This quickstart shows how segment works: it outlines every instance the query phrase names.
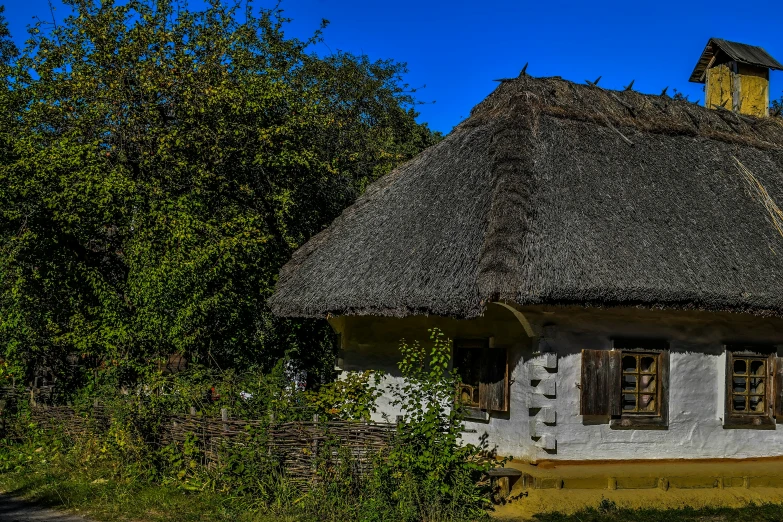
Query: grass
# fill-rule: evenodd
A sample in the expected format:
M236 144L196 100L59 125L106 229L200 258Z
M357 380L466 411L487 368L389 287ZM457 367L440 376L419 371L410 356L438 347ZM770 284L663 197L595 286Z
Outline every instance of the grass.
M93 481L63 472L36 472L32 473L0 473L0 491L55 509L61 509L85 515L99 521L111 522L130 521L169 522L211 521L264 522L286 522L286 517L270 517L247 510L244 504L232 501L230 497L208 492L189 492L171 487L123 481Z
M192 521L293 522L297 517L272 514L249 510L245 504L225 495L207 492L188 492L176 488L123 481L92 480L65 472L49 472L40 471L24 473L0 473L0 490L57 509L62 509L88 516L98 521L113 522L187 522ZM555 513L538 515L533 519L537 522L777 522L783 520L783 506L775 504L753 504L739 508L715 508L660 510L651 509L635 510L617 508L611 501L605 500L596 508L591 508L569 515Z
M130 483L106 482L97 482L75 479L63 473L39 473L23 474L12 473L0 475L0 489L12 495L29 499L46 506L83 513L102 521L146 520L153 521L193 521L207 519L218 521L234 519L217 499L210 499L208 495L188 495L183 492L164 487L145 487Z
M752 504L737 508L685 508L661 510L651 509L643 509L637 510L617 508L613 502L604 500L598 508L589 508L573 514L567 515L557 513L536 515L534 519L537 522L685 522L780 522L783 518L783 505L775 504Z

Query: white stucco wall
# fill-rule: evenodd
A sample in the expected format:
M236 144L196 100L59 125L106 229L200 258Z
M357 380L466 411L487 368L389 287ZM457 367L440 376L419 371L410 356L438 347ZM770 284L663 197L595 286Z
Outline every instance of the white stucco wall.
M500 454L520 459L602 460L658 458L735 458L783 456L783 430L727 429L723 427L725 368L724 344L728 342L759 342L783 345L783 320L740 315L633 310L555 309L528 309L526 315L546 339L546 345L556 356L556 368L546 369L555 361L554 357L535 353L536 342L532 342L511 313L492 305L483 318L467 321L439 318L340 318L332 323L342 335L341 368L345 371L379 369L388 373L386 383L399 379L397 347L400 337L426 339L427 327L438 326L450 337L494 336L496 346L507 346L510 354L510 412L492 413L488 422L468 422L465 426L478 432L465 434L466 440L475 441L485 432ZM667 430L620 430L611 428L607 419L584 419L579 414L581 349L610 349L613 337L666 338L670 344L669 425ZM382 420L384 413L393 422L398 413L383 396L375 419Z

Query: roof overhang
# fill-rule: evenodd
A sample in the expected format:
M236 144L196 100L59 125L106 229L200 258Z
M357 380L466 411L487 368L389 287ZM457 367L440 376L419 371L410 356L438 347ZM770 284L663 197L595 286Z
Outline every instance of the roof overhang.
M736 62L762 67L774 70L783 70L783 65L775 59L761 47L728 41L716 38L711 38L708 42L688 81L696 83L705 83L706 71L712 64L719 51L723 52Z

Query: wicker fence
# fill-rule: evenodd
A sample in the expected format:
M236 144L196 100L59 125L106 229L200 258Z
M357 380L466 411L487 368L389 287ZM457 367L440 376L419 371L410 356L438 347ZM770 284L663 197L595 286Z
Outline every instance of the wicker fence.
M372 463L373 456L384 449L397 428L395 424L348 421L321 421L316 417L313 421L279 422L272 420L247 420L231 419L224 410L221 418L208 417L194 413L170 416L163 424L154 444L165 445L172 444L181 445L191 433L196 438L204 456L203 464L207 466L219 465L221 453L220 449L233 444L258 444L258 451L264 451L280 463L287 477L296 481L308 481L313 479L319 459L350 456L349 460L355 471L362 474L368 470ZM107 430L110 422L109 414L96 403L91 413L78 413L69 407L55 406L37 406L31 409L31 420L44 429L60 429L70 436L76 437ZM263 433L263 437L255 438L251 435L255 432Z
M337 421L321 422L317 418L310 422L283 422L231 419L226 416L219 418L211 418L195 415L172 416L161 437L161 444L182 443L190 433L195 435L204 449L205 465L219 464L220 453L219 448L226 444L259 444L250 434L255 430L263 428L264 450L281 463L288 477L296 479L308 479L312 477L318 459L336 457L341 452L350 456L350 461L359 473L365 472L371 464L372 458L387 445L396 428L394 424L368 423L349 421Z

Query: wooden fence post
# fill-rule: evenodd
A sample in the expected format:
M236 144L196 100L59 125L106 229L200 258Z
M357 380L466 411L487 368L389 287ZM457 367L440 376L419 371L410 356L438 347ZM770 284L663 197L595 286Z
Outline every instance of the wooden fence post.
M224 433L228 432L228 426L226 423L228 419L228 413L227 408L221 408L221 419L223 422L222 429Z
M318 436L316 428L317 428L319 418L318 414L313 414L313 430L312 453L312 464L313 474L317 473L317 466L318 444Z
M195 416L196 414L196 408L192 406L190 408L190 414L191 416Z

